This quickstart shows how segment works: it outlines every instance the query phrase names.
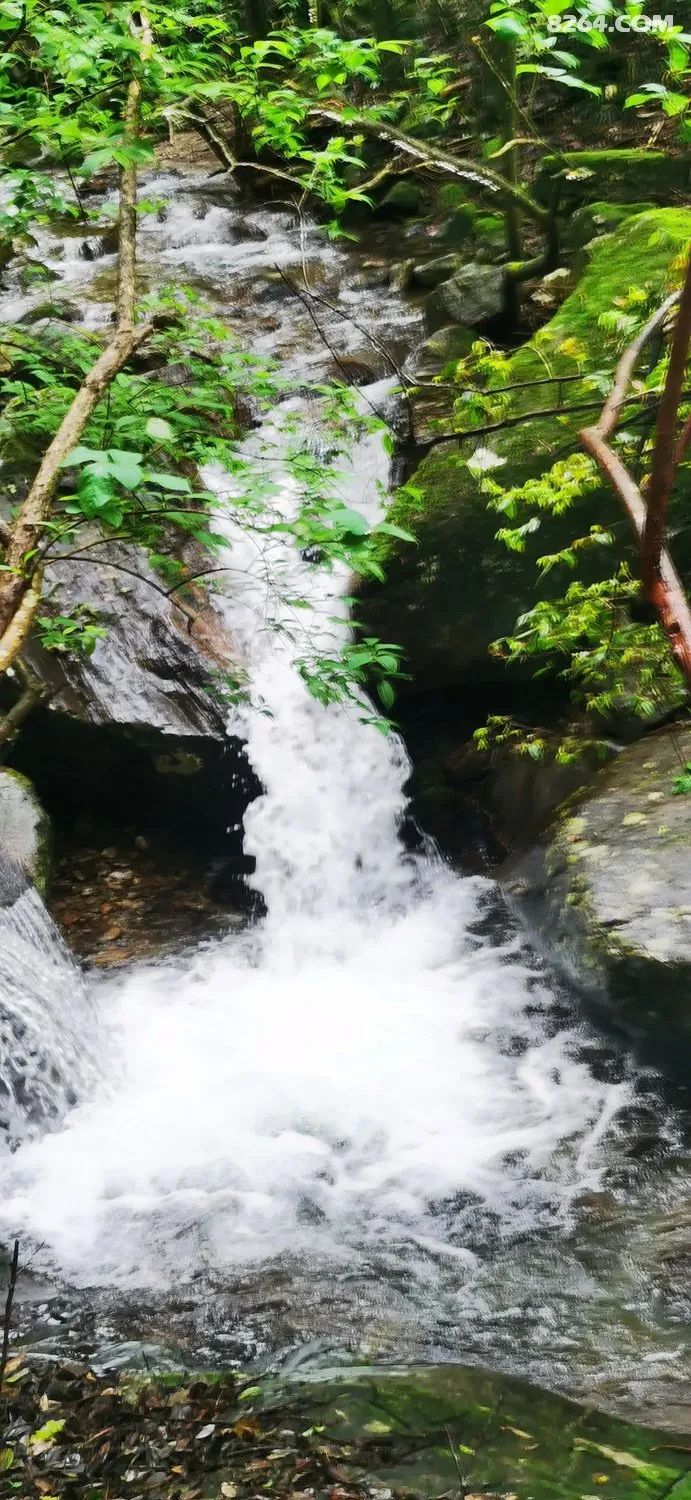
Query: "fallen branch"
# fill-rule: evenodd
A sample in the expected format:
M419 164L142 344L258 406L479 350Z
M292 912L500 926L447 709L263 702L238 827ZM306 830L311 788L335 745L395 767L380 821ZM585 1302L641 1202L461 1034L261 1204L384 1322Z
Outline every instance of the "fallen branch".
M652 594L658 577L661 553L663 548L669 501L676 474L675 434L691 339L691 253L687 262L685 278L679 299L679 305L672 338L667 376L658 411L650 474L646 490L646 521L643 539L643 584L647 594Z
M581 442L612 486L628 514L640 544L643 591L668 638L672 658L691 689L691 606L663 539L668 504L689 423L685 427L675 448L674 437L680 403L688 393L682 389L691 334L691 261L689 257L683 291L670 298L653 314L619 361L611 390L598 423L579 432ZM630 400L626 393L643 349L665 321L673 305L678 302L679 308L665 384L659 396L653 463L647 489L647 504L636 481L608 440L614 433L621 408Z
M549 209L540 204L519 186L482 164L448 153L433 145L418 140L381 121L350 112L345 116L335 109L316 107L309 111L308 117L316 122L337 125L340 130L357 132L393 145L401 154L411 156L423 168L436 171L445 176L471 182L485 191L498 195L504 203L514 203L521 208L525 215L542 228L546 229L551 217Z
M27 686L14 704L0 720L0 746L7 744L14 738L26 719L38 705L49 695L39 688Z

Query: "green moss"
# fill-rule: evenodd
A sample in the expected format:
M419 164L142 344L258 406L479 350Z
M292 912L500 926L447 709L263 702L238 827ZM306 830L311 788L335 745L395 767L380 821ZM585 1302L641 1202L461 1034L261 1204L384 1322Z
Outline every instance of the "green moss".
M549 155L544 158L535 185L536 197L548 202L555 177L561 178L563 204L568 207L576 202L585 202L610 195L620 201L650 200L665 203L676 195L684 198L691 189L691 157L689 153L671 155L663 151L632 148L568 152L563 156Z
M568 244L575 248L581 248L597 237L613 232L629 219L654 209L655 205L651 202L620 203L603 200L594 202L578 209L571 219L566 231Z

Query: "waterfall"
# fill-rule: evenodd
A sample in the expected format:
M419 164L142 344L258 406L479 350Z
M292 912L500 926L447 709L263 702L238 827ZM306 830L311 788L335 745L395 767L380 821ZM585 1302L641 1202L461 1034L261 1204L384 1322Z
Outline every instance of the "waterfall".
M261 554L232 519L232 505L224 522L232 571L226 607L235 636L243 641L255 705L234 712L231 730L241 732L264 791L247 813L245 838L268 913L254 928L178 962L140 969L105 984L101 1012L110 1033L113 1065L92 1099L75 1106L60 1132L24 1145L5 1181L3 1219L45 1248L42 1258L77 1281L167 1286L195 1274L260 1262L285 1253L355 1261L387 1245L414 1278L421 1248L472 1260L466 1210L523 1230L562 1221L575 1195L598 1184L603 1132L627 1094L626 1086L599 1082L577 1056L577 1035L549 1025L551 996L516 936L483 938L478 924L494 896L491 882L455 876L432 847L412 857L399 840L408 765L401 742L367 722L366 703L324 707L311 698L294 664L295 646L283 626L300 596L302 626L313 646L328 650L348 635L346 570L330 573L299 556L290 537L278 533ZM356 441L341 482L342 497L376 519L388 466L380 436L367 432ZM250 442L281 471L281 422L276 418ZM289 515L301 501L293 480L284 475L273 503ZM231 485L220 470L205 475L223 497ZM266 570L279 585L266 619ZM384 400L382 385L366 394Z
M0 1137L11 1146L54 1127L96 1080L96 1033L92 1005L82 977L40 897L18 867L4 858L0 859Z

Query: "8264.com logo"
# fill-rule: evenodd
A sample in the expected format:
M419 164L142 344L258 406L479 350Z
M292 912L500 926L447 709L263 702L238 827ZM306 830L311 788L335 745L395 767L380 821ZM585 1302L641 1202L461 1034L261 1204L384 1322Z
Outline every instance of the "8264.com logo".
M672 30L675 24L673 15L620 14L614 15L581 13L563 13L547 17L547 27L549 32L562 34L566 33L599 31L612 33L635 34L665 33Z

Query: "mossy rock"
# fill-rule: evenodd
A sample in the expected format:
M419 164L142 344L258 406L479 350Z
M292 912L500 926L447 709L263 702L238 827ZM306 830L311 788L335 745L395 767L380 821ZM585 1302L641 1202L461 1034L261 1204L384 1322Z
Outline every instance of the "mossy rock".
M597 201L578 209L571 220L568 229L568 243L578 250L596 238L614 231L630 218L655 208L652 202L628 203Z
M443 244L451 249L455 249L467 243L472 236L475 222L482 212L475 206L462 202L452 213L444 226L440 237Z
M39 800L32 784L25 776L14 770L0 768L0 852L13 866L19 866L41 893L45 895L50 875L52 852L52 832L50 820Z
M691 1041L691 796L674 793L683 763L691 759L691 725L685 724L660 730L624 750L585 792L567 802L542 840L526 855L506 865L502 884L512 905L524 917L563 974L607 1012L609 1018L657 1052L677 1052L681 1041Z
M515 1379L477 1369L440 1365L406 1370L365 1368L336 1371L330 1376L297 1374L286 1387L299 1408L301 1424L324 1426L331 1442L339 1443L339 1461L355 1481L366 1475L372 1494L429 1497L464 1494L477 1500L588 1500L601 1491L612 1500L660 1500L673 1493L680 1500L691 1500L689 1441L588 1410ZM286 1382L278 1379L274 1396L265 1388L263 1405L285 1402Z
M435 288L462 269L463 261L460 255L451 252L442 256L436 256L428 260L414 264L411 270L409 281L410 287Z
M561 179L561 206L571 208L575 204L608 198L615 201L639 202L645 200L665 204L688 201L691 194L691 153L672 155L664 151L642 149L611 149L568 152L562 155L549 155L543 158L535 184L535 196L542 202L549 203L555 178Z
M79 322L82 317L82 310L78 304L67 299L57 298L47 300L26 311L19 320L20 324L32 326L45 319L57 320L63 323Z
M424 196L422 187L411 178L405 178L396 182L390 187L378 206L377 213L383 217L406 217L416 215L420 210Z
M365 585L358 609L367 631L403 645L412 679L409 689L454 686L464 681L489 682L505 678L506 668L486 650L491 641L511 631L518 616L535 604L537 579L536 556L557 551L597 521L616 531L618 555L628 547L633 559L636 547L618 503L605 486L559 519L547 514L521 554L509 551L495 539L501 520L488 508L466 460L477 445L471 442L440 444L423 460L413 478L417 499L404 489L394 500L388 519L416 533L416 547L389 538L381 551L387 582ZM548 324L512 357L506 383L540 381L551 371L556 381L513 391L505 415L515 417L578 400L577 380L560 390L557 377L612 367L617 357L599 320L632 285L649 292L653 304L665 296L674 268L691 237L691 209L651 211L626 222L617 232L596 241L583 278ZM517 484L546 470L558 453L562 455L587 416L580 413L531 419L484 440L504 462L501 472ZM610 574L612 549L591 549L587 563L594 577ZM683 571L691 565L689 530L675 538L675 558ZM541 593L564 591L557 568L541 583Z

